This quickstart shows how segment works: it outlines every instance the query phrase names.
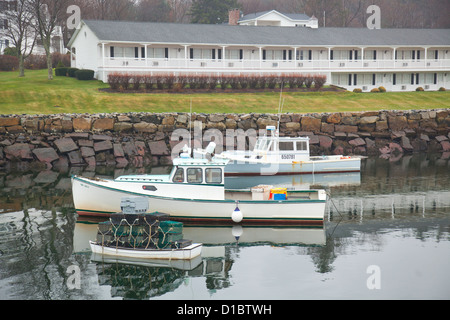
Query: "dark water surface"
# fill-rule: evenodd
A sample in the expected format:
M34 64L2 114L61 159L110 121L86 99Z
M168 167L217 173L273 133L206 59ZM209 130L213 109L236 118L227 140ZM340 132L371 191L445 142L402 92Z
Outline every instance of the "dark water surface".
M184 237L204 244L202 257L189 262L160 262L120 261L92 255L87 242L95 238L96 224L86 219L80 220L74 212L71 195L70 174L79 173L80 168L73 168L66 172L45 171L41 172L0 173L0 299L177 299L181 300L202 299L246 300L274 299L450 299L450 161L447 154L405 156L398 159L367 158L363 161L361 174L274 177L272 184L299 188L324 186L332 196L327 206L324 228L230 227L214 227L184 226ZM84 172L83 175L111 177L126 173L142 172L146 170L121 170L98 168L96 172ZM246 177L245 180L227 180L227 185L244 187L254 182ZM153 173L166 172L169 168L146 169Z

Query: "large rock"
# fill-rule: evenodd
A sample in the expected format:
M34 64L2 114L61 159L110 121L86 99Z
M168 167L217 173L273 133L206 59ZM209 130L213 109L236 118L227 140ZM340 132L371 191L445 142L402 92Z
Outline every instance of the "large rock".
M388 122L389 128L393 131L398 131L402 130L408 126L407 118L404 116L388 116Z
M27 143L16 143L9 146L5 146L4 151L7 159L19 159L24 160L33 159L33 158L30 147Z
M170 152L165 142L166 141L160 140L158 141L152 141L148 142L148 144L150 151L151 155L170 155Z
M325 149L330 149L332 147L333 139L327 136L321 135L319 135L319 141L320 147L327 148Z
M47 163L50 163L55 160L59 159L59 157L57 153L53 148L48 147L46 148L39 148L35 149L32 151L34 155L38 158L39 161Z
M81 153L81 156L84 158L95 156L95 153L93 148L89 147L81 147L80 149Z
M328 116L326 121L328 122L326 123L339 124L341 121L341 114L339 113L334 113Z
M316 118L307 116L303 116L301 120L301 127L303 131L309 131L316 132L320 132L321 126L321 119Z
M93 130L102 131L106 131L113 130L114 128L114 118L101 118L95 120L92 127Z
M122 159L125 155L124 151L121 144L115 144L113 145L114 155L116 157L122 157Z
M74 150L76 151L72 151L67 154L69 159L70 164L73 165L80 165L84 163L83 160L83 159L79 150Z
M3 118L5 117L0 117L0 127L3 126L7 127L9 126L13 126L20 125L20 118L11 117Z
M153 123L141 122L133 125L134 129L138 132L147 133L154 133L157 131L158 127L157 125Z
M72 121L74 131L89 131L91 130L92 120L91 118L74 118Z
M113 149L113 145L112 145L111 141L107 140L102 140L104 141L96 142L94 144L94 148L95 152L105 151L108 150Z
M60 153L65 153L73 151L78 149L78 147L72 138L62 138L60 139L54 141L54 142Z

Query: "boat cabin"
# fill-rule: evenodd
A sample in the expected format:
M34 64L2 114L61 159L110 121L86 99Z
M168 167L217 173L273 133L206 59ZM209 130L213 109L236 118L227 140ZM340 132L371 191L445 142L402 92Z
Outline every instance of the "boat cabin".
M187 155L182 154L180 157L173 160L173 168L170 174L170 180L174 183L200 184L219 185L224 185L224 169L229 160L223 159L214 159L213 161L202 158L192 158Z
M270 134L268 134L258 138L254 148L253 155L260 158L266 156L275 155L280 158L276 160L291 160L296 161L305 160L309 160L310 151L309 148L309 137L279 137L276 132L275 127L269 125L266 129Z

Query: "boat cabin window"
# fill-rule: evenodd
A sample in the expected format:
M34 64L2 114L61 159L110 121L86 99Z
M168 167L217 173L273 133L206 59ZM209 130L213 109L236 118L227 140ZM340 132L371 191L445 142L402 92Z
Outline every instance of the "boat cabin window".
M173 177L173 182L181 183L184 182L184 172L183 168L177 168L177 169Z
M202 183L202 169L200 168L188 168L187 171L187 182L190 183Z
M307 149L307 141L297 141L296 144L297 150L301 150L306 151Z
M255 150L268 150L270 142L271 141L265 138L263 139L258 139L255 145Z
M282 151L290 151L294 150L294 146L292 141L280 141L279 144L279 150Z
M213 183L218 184L222 183L222 169L218 168L207 168L205 171L205 175L206 183Z

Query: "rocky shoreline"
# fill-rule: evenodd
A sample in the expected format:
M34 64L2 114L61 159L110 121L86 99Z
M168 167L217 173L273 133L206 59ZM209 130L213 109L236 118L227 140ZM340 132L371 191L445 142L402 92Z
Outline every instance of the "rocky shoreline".
M171 152L180 141L172 135L181 131L190 134L194 140L202 140L196 146L205 145L211 140L211 136L222 136L221 140L215 140L219 150L240 146L236 141L239 134L249 137L261 134L267 125L280 125L280 135L289 136L310 136L311 155L332 154L344 154L396 156L403 154L421 152L437 152L450 153L450 109L428 110L319 113L304 114L290 113L280 115L255 113L242 114L154 113L25 115L0 115L0 168L9 168L31 166L48 169L53 168L79 166L113 166L121 168L129 166L140 167L171 164ZM252 147L252 140L247 138L245 148Z

